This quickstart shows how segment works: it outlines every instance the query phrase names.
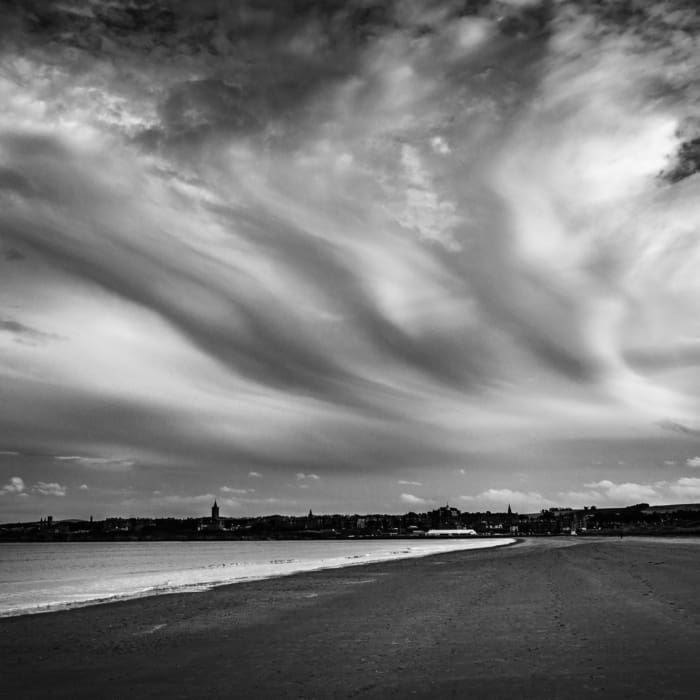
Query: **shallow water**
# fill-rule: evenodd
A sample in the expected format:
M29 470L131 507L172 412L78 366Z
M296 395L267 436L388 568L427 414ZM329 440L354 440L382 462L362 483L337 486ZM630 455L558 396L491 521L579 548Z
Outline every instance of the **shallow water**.
M140 596L202 590L218 585L290 574L296 572L421 556L442 552L500 546L514 542L510 539L472 539L445 541L387 540L177 542L132 542L4 543L0 544L0 616L33 613Z

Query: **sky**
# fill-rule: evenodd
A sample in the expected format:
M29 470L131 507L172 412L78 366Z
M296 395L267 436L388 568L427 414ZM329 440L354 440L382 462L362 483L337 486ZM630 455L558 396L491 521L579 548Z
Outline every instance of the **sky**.
M1 4L0 47L0 521L76 517L206 515L215 497L224 515L425 511L447 503L464 510L535 512L545 507L700 502L700 15L693 0L578 0L305 1L18 0Z

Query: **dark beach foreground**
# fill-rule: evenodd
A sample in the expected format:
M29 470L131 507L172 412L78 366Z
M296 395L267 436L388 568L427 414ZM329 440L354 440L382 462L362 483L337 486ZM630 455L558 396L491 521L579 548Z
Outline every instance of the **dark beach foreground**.
M170 595L0 621L1 695L8 698L448 698L695 698L700 696L700 540L674 541L644 539L602 540L571 538L535 540L500 549L444 554L431 557L301 574L272 580L237 584L202 593Z

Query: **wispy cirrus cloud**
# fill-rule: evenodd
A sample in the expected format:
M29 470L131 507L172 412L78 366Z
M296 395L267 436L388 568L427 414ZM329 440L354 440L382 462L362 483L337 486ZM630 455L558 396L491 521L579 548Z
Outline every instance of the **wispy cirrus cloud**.
M54 460L61 462L67 462L89 467L98 467L124 469L133 467L136 462L132 459L116 457L99 457L75 455L55 455Z

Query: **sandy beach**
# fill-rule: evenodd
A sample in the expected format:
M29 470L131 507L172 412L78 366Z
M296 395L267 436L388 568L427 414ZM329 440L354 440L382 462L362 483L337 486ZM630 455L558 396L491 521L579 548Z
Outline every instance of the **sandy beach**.
M281 578L222 587L203 593L168 595L52 613L0 620L3 697L12 698L481 698L696 698L700 687L700 597L700 540L606 539L532 539L503 549L451 553L422 558L300 574Z

